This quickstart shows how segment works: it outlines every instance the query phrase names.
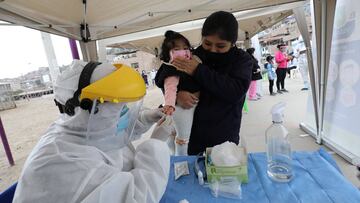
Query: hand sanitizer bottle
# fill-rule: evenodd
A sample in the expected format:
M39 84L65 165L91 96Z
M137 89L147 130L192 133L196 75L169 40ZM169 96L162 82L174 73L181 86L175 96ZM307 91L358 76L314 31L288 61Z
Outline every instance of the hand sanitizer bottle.
M282 125L283 121L283 112L286 104L284 102L280 102L272 107L272 111L271 109L273 123L266 131L267 158L267 173L270 178L275 181L280 182L286 182L290 181L293 176L292 168L292 164L290 143L288 139L288 132L284 126Z

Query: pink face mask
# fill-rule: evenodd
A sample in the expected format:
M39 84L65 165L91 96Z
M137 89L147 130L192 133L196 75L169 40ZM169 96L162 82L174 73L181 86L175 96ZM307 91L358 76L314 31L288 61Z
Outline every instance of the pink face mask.
M170 53L170 58L171 56L170 62L172 61L176 58L182 58L191 59L191 54L190 50L171 50Z

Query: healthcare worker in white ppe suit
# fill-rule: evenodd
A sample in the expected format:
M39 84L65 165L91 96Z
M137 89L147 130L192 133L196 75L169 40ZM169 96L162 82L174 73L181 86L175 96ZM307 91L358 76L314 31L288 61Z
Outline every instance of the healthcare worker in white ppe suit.
M100 64L93 62L74 61L72 65L59 76L54 87L55 93L55 102L62 113L58 119L52 124L28 157L18 183L13 202L25 202L38 203L45 202L52 203L59 202L63 203L82 202L159 202L165 190L168 179L170 160L170 153L165 141L175 131L171 120L164 117L160 109L148 110L141 110L141 102L146 90L144 82L140 75L134 70L121 64ZM157 123L150 139L146 140L135 149L130 142L149 129L156 121Z

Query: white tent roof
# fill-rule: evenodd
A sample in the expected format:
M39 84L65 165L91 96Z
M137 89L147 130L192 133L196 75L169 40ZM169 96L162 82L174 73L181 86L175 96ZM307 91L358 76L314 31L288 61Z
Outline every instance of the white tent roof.
M0 0L0 19L9 22L68 37L79 40L83 38L89 38L89 40L95 40L137 32L188 21L205 18L212 12L220 10L235 12L253 9L304 1L305 0L200 0L196 1L190 0L174 1L176 0L156 0L152 1L142 0L93 0L89 1L83 0L63 0L59 1L37 0ZM81 30L81 24L88 24L89 31L86 35Z
M173 30L181 33L190 40L192 45L196 46L200 43L201 37L201 29L204 19L198 20L154 29L107 39L99 41L107 47L119 47L136 49L149 52L153 52L155 47L160 47L163 40L163 36L166 30ZM251 37L257 33L268 28L292 14L292 9L303 6L303 1L289 4L245 11L238 12L234 13L239 23L239 35L238 40L241 41L245 40L245 31L249 33L249 37Z

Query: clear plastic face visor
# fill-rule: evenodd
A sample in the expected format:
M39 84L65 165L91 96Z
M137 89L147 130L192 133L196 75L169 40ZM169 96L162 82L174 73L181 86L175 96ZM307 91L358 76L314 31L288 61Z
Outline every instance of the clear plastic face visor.
M117 135L119 135L124 132L129 135L128 138L128 142L130 142L134 140L133 138L134 130L136 124L139 117L139 114L142 107L143 101L143 99L140 100L135 102L129 102L124 105L120 113L119 119L117 125L117 132L116 130Z
M134 129L138 119L140 110L142 106L143 99L134 102L114 103L110 102L100 103L98 101L94 101L92 107L89 118L86 136L87 145L94 146L102 150L106 151L114 149L121 148L129 144L133 139Z

